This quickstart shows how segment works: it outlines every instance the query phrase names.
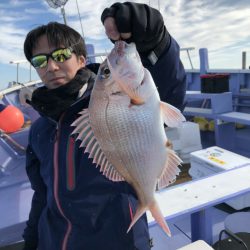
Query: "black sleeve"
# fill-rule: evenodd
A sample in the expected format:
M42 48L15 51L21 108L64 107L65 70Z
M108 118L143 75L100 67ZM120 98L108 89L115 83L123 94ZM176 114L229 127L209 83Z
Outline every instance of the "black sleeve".
M158 89L159 94L161 100L170 104L182 111L184 110L185 106L186 80L186 73L184 69L183 65L180 59L180 48L178 44L172 36L171 41L168 49L165 49L156 64L152 65L149 61L147 57L140 56L143 64L150 72Z
M23 250L36 250L38 243L38 224L40 216L46 204L46 187L44 183L40 174L40 163L32 149L30 145L27 147L26 158L26 168L27 174L31 183L31 186L34 191L29 218L27 222L27 225L24 231L23 236L25 243Z
M98 63L89 63L91 64L87 64L86 67L90 70L97 75L100 64Z
M126 42L135 42L138 52L143 55L148 57L152 64L155 64L158 59L166 48L169 46L170 40L170 36L164 24L163 18L161 14L158 10L151 7L145 4L134 3L130 2L123 3L115 3L109 8L104 9L101 18L103 23L107 17L114 17L118 31L121 33L125 33L132 32L132 37Z

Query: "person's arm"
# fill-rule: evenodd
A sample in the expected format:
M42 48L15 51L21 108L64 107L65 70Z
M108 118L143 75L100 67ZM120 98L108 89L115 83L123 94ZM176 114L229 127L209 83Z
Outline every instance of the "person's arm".
M29 217L26 228L24 230L23 236L25 244L23 250L36 250L38 245L38 224L40 216L46 204L46 188L44 183L40 174L40 165L39 161L35 155L30 145L27 147L26 160L26 168L27 174L31 183L31 186L34 191Z
M161 100L170 104L176 107L181 111L183 111L185 107L184 98L185 100L186 86L186 74L182 63L179 56L180 49L178 44L173 37L170 37L171 40L169 48L165 49L154 66L150 65L147 60L142 58L142 61L144 61L144 66L150 71L155 83L158 88L158 91L160 95Z
M106 8L103 12L101 18L108 36L112 42L121 39L130 42L134 42L141 57L143 65L151 72L156 85L158 88L161 100L171 104L182 110L184 109L184 99L186 88L186 75L180 59L179 50L180 52L179 46L175 40L171 37L164 24L163 17L159 11L145 4L126 2L124 3L115 3L110 8Z

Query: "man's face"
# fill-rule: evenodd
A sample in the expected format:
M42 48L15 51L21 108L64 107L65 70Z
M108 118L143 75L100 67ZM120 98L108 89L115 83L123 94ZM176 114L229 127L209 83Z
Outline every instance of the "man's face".
M63 62L57 62L55 61L51 58L48 59L48 63L46 67L42 68L37 68L36 70L43 83L45 84L48 89L54 89L61 86L66 84L70 81L75 77L77 71L81 68L85 66L86 62L84 56L80 56L78 59L74 52L71 58ZM33 49L32 54L33 56L44 53L48 54L58 48L51 45L51 47L49 44L46 35L42 35L38 40L36 47ZM62 48L64 47L63 45Z

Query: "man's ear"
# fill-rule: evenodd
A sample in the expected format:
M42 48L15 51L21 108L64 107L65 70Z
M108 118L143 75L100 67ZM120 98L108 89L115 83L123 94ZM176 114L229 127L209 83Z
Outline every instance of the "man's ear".
M82 55L78 57L79 62L81 67L85 67L86 65L86 58Z

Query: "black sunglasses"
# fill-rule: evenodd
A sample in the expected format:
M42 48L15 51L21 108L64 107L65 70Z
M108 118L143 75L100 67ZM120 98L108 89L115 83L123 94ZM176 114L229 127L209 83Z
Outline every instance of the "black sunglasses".
M33 67L37 69L46 67L48 63L49 58L52 58L55 62L59 62L62 63L71 58L73 51L74 50L70 47L68 48L58 48L48 54L39 54L32 57L30 62Z

